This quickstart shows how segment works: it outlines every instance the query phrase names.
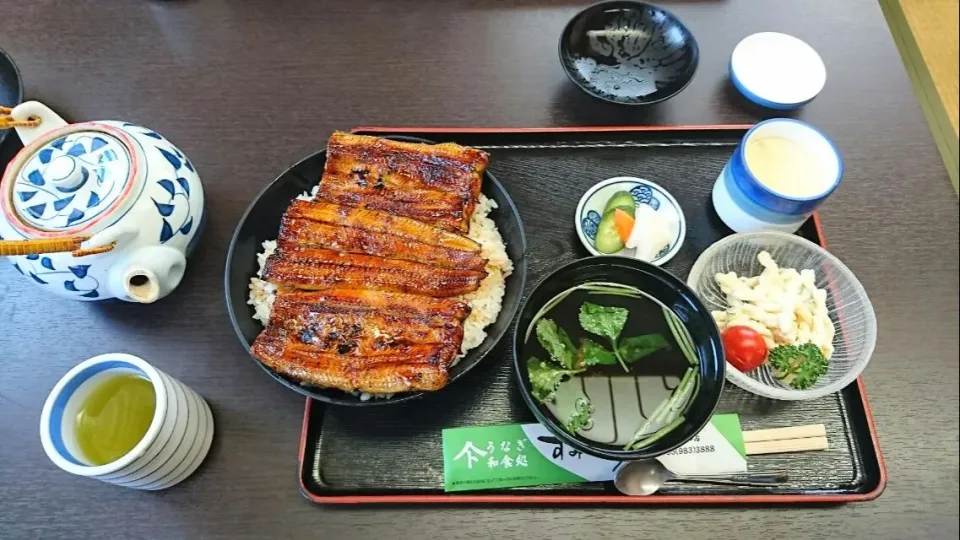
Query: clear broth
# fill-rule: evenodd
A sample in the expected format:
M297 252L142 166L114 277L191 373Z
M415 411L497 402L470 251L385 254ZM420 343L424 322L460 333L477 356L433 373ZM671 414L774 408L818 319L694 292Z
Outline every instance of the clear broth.
M670 398L689 369L693 367L679 345L666 319L663 305L649 297L636 298L612 294L599 294L584 290L574 290L540 318L552 320L569 335L575 346L579 346L582 338L588 338L608 349L613 349L609 338L593 334L583 329L579 321L579 311L584 302L627 309L630 313L617 341L635 336L660 333L670 347L655 351L628 365L628 372L619 364L588 367L586 372L574 376L559 385L555 401L545 405L562 425L574 413L578 397L588 397L592 410L592 423L576 433L582 437L595 442L621 447L631 440L640 428L645 427L644 433L650 434L677 418L691 401L696 392L692 392L678 413L651 424L647 421L661 404ZM522 358L526 360L532 356L542 359L550 358L549 354L538 341L535 330L531 330L522 350ZM690 341L689 333L680 322L680 327Z

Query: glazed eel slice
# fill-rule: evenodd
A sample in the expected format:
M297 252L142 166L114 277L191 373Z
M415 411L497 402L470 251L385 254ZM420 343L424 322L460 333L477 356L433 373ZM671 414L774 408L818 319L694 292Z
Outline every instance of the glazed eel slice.
M366 313L373 312L399 317L413 318L420 317L447 317L463 321L470 313L470 307L465 303L455 299L426 297L400 293L363 289L333 289L322 291L301 291L282 288L277 294L275 304L309 305L318 310L328 310L332 312Z
M313 345L324 352L330 352L367 354L381 351L385 348L399 344L449 343L459 347L463 338L462 322L471 310L466 304L452 299L439 299L379 291L339 289L324 291L301 291L281 289L278 293L271 312L271 325L296 334L301 342Z
M372 393L391 393L420 390L426 391L437 390L445 386L448 379L447 367L460 348L452 344L400 344L367 354L327 352L317 346L300 341L296 334L277 327L270 327L259 335L252 348L252 353L265 365L277 372L305 383L348 391L358 391Z
M364 254L416 262L453 269L483 269L487 261L480 256L479 247L468 239L446 238L454 235L419 222L405 223L406 229L398 234L382 231L380 224L392 217L387 214L363 209L297 201L283 217L280 232L280 239L303 246L329 249L342 252ZM353 218L347 220L343 214L354 214ZM458 247L439 245L444 242ZM319 220L308 216L320 216Z
M322 223L345 226L373 233L384 233L398 236L428 245L480 254L481 247L478 243L460 234L449 232L414 219L359 207L348 206L316 201L295 200L289 207L285 214L286 218L302 218Z
M451 143L433 145L393 141L376 137L335 132L328 141L325 167L317 198L329 202L354 206L361 206L415 219L452 231L466 232L481 189L482 177L489 160L489 155L483 151Z
M447 367L459 351L463 335L462 322L470 311L466 304L452 299L429 298L381 291L341 289L313 292L280 289L272 310L270 326L259 335L252 348L253 354L262 362L275 371L307 383L349 391L388 393L417 390L435 390L443 387L447 380Z
M311 290L338 288L372 289L440 297L458 296L477 290L487 273L481 270L442 268L409 261L389 259L373 256L298 246L281 238L276 251L267 259L263 273L263 279L280 286Z

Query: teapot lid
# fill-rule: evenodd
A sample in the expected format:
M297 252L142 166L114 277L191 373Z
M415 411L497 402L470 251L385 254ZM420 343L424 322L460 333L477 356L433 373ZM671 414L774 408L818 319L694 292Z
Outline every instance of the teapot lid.
M4 184L0 198L4 214L9 223L26 236L43 237L84 234L91 234L102 228L104 220L127 203L137 181L138 160L127 136L121 131L107 125L87 123L69 125L27 146L21 156L17 156L4 177Z

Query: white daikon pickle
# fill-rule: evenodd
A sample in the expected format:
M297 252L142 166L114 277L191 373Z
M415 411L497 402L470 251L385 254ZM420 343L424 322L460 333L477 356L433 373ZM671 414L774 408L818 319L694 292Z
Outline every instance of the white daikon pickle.
M678 225L675 217L669 217L646 204L638 204L636 208L634 225L625 247L635 249L635 257L647 262L653 261L657 254L669 245L676 233Z

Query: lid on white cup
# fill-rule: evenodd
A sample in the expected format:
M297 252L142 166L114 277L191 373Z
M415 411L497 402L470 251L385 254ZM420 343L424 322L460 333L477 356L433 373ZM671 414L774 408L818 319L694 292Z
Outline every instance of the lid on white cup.
M730 76L733 83L741 93L751 101L765 107L777 109L792 109L812 100L823 88L826 78L825 66L819 54L807 43L795 37L786 34L773 32L762 32L745 37L735 48L730 59Z

